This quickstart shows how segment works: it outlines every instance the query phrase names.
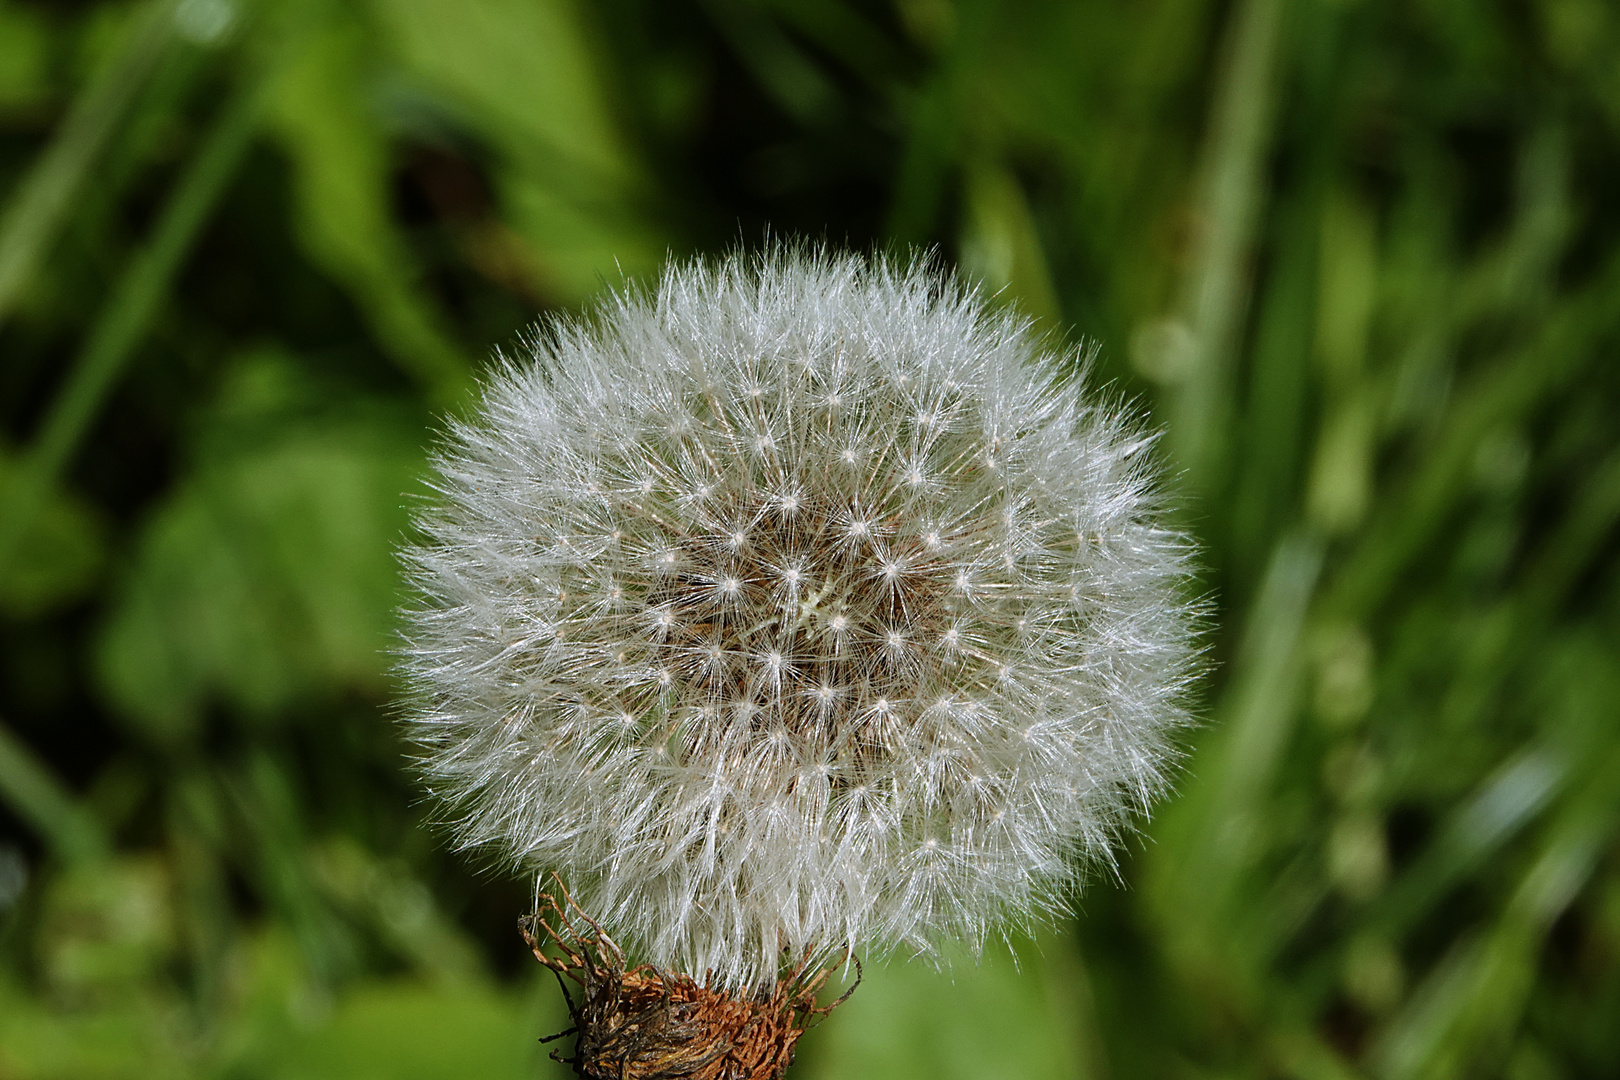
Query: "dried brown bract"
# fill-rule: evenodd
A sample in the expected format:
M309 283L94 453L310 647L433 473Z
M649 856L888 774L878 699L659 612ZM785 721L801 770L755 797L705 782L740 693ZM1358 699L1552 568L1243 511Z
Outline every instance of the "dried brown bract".
M544 1041L576 1034L575 1054L554 1059L571 1065L579 1076L597 1080L779 1080L791 1063L798 1038L850 996L854 986L827 1006L817 1006L816 997L831 976L831 969L812 970L809 950L770 992L737 997L647 963L627 969L622 949L558 886L561 900L542 892L535 913L521 921L520 928L537 959L559 978L574 1027ZM578 986L578 994L571 993L565 979Z

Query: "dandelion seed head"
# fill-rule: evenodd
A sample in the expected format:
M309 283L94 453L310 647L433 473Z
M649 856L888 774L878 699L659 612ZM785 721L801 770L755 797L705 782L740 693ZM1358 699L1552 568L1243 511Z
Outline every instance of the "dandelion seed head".
M546 325L491 376L476 415L454 423L436 460L438 493L406 558L421 600L407 615L402 667L415 692L408 721L429 786L447 804L464 845L489 845L531 873L559 872L583 907L643 959L741 990L770 985L784 955L978 942L1002 925L1060 909L1080 876L1163 785L1194 654L1187 542L1164 524L1143 435L1117 407L1087 397L1072 369L1042 352L1024 326L928 268L778 249L761 257L673 267L653 291L612 297L589 320Z

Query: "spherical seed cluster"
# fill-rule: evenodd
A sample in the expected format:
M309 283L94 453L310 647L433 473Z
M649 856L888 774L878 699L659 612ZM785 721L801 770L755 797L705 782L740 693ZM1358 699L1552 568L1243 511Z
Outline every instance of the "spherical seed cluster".
M926 950L947 937L976 943L997 923L1055 906L1085 860L1106 857L1112 837L1158 790L1192 655L1185 540L1157 522L1146 439L1039 352L1027 329L927 270L779 250L758 260L671 269L653 295L620 295L586 324L554 324L492 378L477 416L455 425L438 460L440 498L408 558L425 602L409 615L405 668L419 695L410 723L431 784L454 808L463 841L494 844L530 869L560 871L585 909L652 961L743 990L771 983L785 954L900 944Z

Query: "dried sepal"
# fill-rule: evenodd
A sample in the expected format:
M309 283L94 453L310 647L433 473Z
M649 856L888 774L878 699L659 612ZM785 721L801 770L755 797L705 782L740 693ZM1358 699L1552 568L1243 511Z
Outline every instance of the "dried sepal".
M736 995L650 964L627 967L623 951L604 930L579 907L557 881L554 893L540 893L536 912L520 922L520 929L537 960L557 976L574 1026L544 1041L575 1035L573 1056L551 1055L589 1080L779 1080L792 1061L798 1038L848 998L859 982L859 960L855 984L827 1006L815 1001L833 972L812 967L812 954L807 950L768 993Z

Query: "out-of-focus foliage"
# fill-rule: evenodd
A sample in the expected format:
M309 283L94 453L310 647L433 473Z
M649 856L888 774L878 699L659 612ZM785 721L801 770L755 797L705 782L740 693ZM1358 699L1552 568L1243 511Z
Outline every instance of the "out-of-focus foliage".
M388 707L392 610L402 601L393 563L439 413L463 406L477 369L531 321L682 254L799 233L866 248L931 245L1055 335L1101 342L1097 375L1153 411L1217 609L1202 729L1191 737L1179 791L1078 904L1078 918L943 975L913 964L872 965L856 998L804 1042L800 1076L1555 1078L1620 1074L1620 375L1620 13L1602 0L872 0L2 0L0 41L0 1079L560 1076L536 1040L567 1022L512 929L529 898L523 883L444 850L415 791Z

